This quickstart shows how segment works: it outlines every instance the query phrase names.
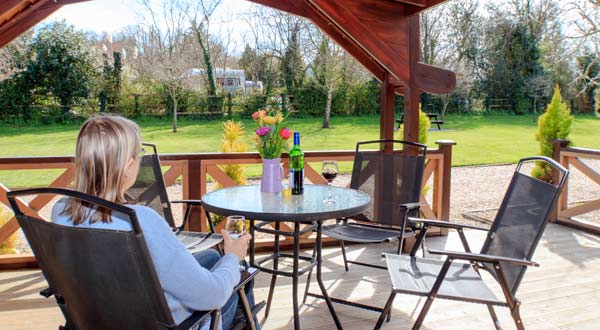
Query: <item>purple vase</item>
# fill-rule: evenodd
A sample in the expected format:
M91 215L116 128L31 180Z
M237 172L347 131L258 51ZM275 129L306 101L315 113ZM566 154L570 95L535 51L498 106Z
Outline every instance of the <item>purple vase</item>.
M267 192L276 193L281 192L282 186L281 182L283 178L283 170L280 158L276 158L274 159L263 159L263 163L261 183L261 192Z

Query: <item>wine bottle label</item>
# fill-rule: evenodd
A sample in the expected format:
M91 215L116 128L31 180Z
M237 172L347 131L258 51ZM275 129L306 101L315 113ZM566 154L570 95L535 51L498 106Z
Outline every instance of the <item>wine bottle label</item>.
M290 189L293 189L294 185L294 171L295 170L291 169L289 171L288 181Z

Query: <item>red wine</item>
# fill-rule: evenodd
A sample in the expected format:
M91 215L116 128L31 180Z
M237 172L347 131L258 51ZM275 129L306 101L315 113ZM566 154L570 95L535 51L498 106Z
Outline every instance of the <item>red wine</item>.
M337 174L336 172L322 172L322 176L330 183L336 178Z

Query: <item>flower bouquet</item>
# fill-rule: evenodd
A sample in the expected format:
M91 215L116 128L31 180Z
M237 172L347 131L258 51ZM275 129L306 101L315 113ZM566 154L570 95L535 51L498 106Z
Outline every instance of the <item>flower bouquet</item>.
M281 166L281 153L288 150L288 140L292 134L289 128L283 126L283 121L286 119L280 111L275 112L271 114L264 110L260 110L252 114L252 118L258 126L255 131L256 135L255 137L257 149L263 160L263 167L261 185L261 191L266 192L281 192L281 181L283 178L283 169Z

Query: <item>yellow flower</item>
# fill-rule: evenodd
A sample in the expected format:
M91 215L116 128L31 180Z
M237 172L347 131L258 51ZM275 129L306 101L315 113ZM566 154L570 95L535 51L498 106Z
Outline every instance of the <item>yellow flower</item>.
M275 120L276 118L277 123L281 123L284 119L283 114L281 112L277 112L275 116Z
M265 124L270 125L276 124L277 120L275 117L271 116L265 116L262 120Z

